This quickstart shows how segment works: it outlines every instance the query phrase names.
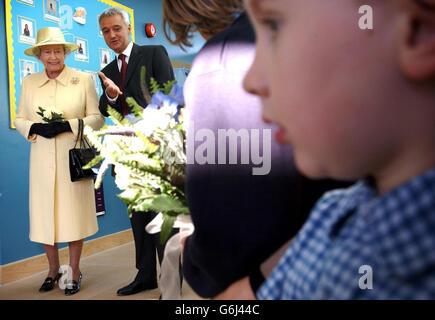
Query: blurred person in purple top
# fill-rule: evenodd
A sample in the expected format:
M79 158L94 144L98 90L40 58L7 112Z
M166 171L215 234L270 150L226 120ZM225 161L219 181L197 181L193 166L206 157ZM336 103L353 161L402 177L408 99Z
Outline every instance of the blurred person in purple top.
M300 229L315 202L325 191L344 184L330 181L310 181L297 172L293 164L292 148L280 146L275 140L280 138L280 132L273 126L262 122L260 100L242 89L242 81L255 55L255 35L243 8L242 1L163 0L164 31L169 41L182 47L191 45L188 38L197 30L207 41L195 58L184 88L184 96L189 122L187 141L188 164L187 168L186 193L195 230L193 234L186 238L183 255L183 273L187 282L201 297L215 297L236 280L249 275L249 282L254 292L263 283L267 264L262 264Z

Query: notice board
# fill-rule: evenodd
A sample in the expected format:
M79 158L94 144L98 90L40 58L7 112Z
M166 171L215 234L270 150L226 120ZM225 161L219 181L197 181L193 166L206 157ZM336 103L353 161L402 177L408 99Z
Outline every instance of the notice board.
M8 60L10 127L14 128L13 124L18 104L22 79L29 74L42 71L45 66L35 57L30 57L24 54L24 50L30 47L36 43L37 30L47 27L59 27L62 31L67 42L76 43L80 48L68 56L64 62L68 66L91 74L94 80L97 94L101 94L100 79L96 73L115 58L113 51L106 45L98 24L98 17L107 7L114 6L123 8L129 15L132 33L132 41L134 41L134 13L132 9L111 0L5 0L6 29Z

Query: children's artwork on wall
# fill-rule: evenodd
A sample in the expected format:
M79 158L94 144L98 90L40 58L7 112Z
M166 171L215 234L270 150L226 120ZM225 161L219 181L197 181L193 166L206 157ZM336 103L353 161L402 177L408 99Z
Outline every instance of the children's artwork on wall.
M30 44L32 45L35 44L35 39L36 35L35 34L36 24L35 20L30 18L19 16L18 17L18 22L17 24L19 36L19 41L23 43Z
M29 5L34 6L35 4L34 5L34 0L15 0L18 2Z
M19 59L20 71L20 85L22 82L23 78L38 71L38 66L37 62L23 59Z
M102 69L108 65L112 60L112 52L110 49L104 48L99 48L100 56L100 69Z
M86 62L89 62L88 47L88 42L87 40L82 38L74 37L74 42L80 47L75 51L74 56L75 60Z
M73 16L73 20L80 24L86 24L86 17L87 13L85 8L81 7L77 7L76 9L75 7L75 11Z
M43 0L44 4L44 17L46 20L50 20L57 23L60 23L60 16L59 14L60 4L59 0Z
M24 50L36 44L38 30L47 27L59 27L62 31L67 42L76 43L80 49L68 55L65 61L67 66L90 73L94 81L97 93L101 94L101 85L97 72L113 60L114 54L107 46L101 34L98 21L99 15L106 9L112 6L122 7L129 15L132 28L131 38L134 42L134 13L132 9L111 0L5 0L6 35L7 39L8 64L10 127L14 128L13 121L16 115L22 81L28 74L44 71L44 65L35 57L30 57L24 54Z

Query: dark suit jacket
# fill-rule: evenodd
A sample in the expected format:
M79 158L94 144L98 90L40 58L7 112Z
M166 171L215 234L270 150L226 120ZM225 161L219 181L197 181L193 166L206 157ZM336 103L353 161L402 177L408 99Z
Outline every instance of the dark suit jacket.
M169 80L174 80L174 73L166 49L161 45L153 46L149 45L145 46L140 46L134 43L131 54L128 62L125 81L125 85L123 91L125 97L133 97L140 106L146 107L147 103L140 86L140 71L142 66L146 66L146 82L149 91L150 78L154 77L161 85ZM118 67L116 58L101 71L117 85L119 86L120 73ZM99 105L100 112L105 116L108 116L107 111L107 105L111 105L110 104L105 93L106 87L102 83L103 93L100 98ZM112 107L121 113L121 102L119 96L116 102Z

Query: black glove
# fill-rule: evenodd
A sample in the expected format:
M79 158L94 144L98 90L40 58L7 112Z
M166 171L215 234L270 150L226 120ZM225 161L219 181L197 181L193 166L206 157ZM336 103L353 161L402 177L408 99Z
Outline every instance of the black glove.
M63 132L70 131L72 131L69 122L55 122L51 123L34 123L31 127L28 135L37 134L46 138L52 138Z
M57 135L64 132L72 132L72 130L69 123L70 122L64 121L60 122L56 122L52 123L54 130L56 134Z

